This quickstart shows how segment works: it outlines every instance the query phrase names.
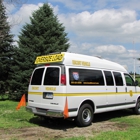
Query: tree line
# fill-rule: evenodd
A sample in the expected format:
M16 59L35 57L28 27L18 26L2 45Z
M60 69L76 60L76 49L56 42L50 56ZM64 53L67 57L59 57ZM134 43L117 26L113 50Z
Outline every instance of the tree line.
M42 7L32 13L32 15L30 18L30 23L26 23L22 28L19 34L18 38L17 45L13 45L14 43L14 34L11 34L10 29L11 29L10 25L7 20L9 18L6 14L6 9L3 3L3 0L0 0L0 95L1 97L7 95L9 99L15 100L19 100L23 94L27 94L28 90L28 86L30 78L32 72L35 67L34 62L36 57L42 55L46 55L50 53L63 51L67 51L70 45L68 42L69 40L65 31L65 28L62 23L60 23L56 15L54 15L53 10L49 5L48 3L44 3Z

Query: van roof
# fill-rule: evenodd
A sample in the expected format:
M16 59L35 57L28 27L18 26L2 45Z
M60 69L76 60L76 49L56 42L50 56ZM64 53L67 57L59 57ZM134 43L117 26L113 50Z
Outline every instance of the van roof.
M44 56L38 56L35 61L35 64L45 64L52 63L56 64L56 63L68 65L83 67L91 67L103 69L114 70L118 71L127 72L125 68L121 65L117 63L104 59L103 59L99 57L91 56L80 54L65 52L61 52L59 53L51 54Z

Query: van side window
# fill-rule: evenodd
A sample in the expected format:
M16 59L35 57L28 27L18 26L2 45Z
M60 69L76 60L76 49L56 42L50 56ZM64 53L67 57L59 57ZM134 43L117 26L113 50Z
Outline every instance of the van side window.
M69 77L70 81L70 85L83 85L88 86L86 85L93 86L97 86L104 85L104 81L102 71L100 70L92 70L82 69L70 68L69 71L69 75L70 73Z
M123 86L123 82L121 73L117 72L113 72L116 84L116 86Z
M38 68L40 69L36 69L33 74L31 81L31 85L41 85L43 73L44 72L44 68Z
M109 86L114 85L114 83L112 75L110 71L104 71L106 82L107 85Z
M44 81L44 85L59 85L59 68L52 67L48 67L46 70Z
M126 74L124 74L125 79L127 87L128 86L134 86L135 84L134 85L134 80L132 79L130 75Z

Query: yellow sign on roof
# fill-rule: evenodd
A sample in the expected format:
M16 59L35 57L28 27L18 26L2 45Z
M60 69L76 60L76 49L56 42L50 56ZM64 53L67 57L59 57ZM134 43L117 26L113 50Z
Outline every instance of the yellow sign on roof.
M41 64L48 63L59 62L63 61L64 55L65 54L53 54L53 55L39 56L36 58L35 63L36 64Z

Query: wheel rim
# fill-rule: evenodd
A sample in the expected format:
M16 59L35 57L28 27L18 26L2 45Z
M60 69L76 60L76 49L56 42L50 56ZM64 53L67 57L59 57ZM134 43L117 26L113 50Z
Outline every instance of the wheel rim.
M91 111L88 109L84 109L86 110L83 110L82 114L82 118L84 121L85 122L89 122L91 118Z

